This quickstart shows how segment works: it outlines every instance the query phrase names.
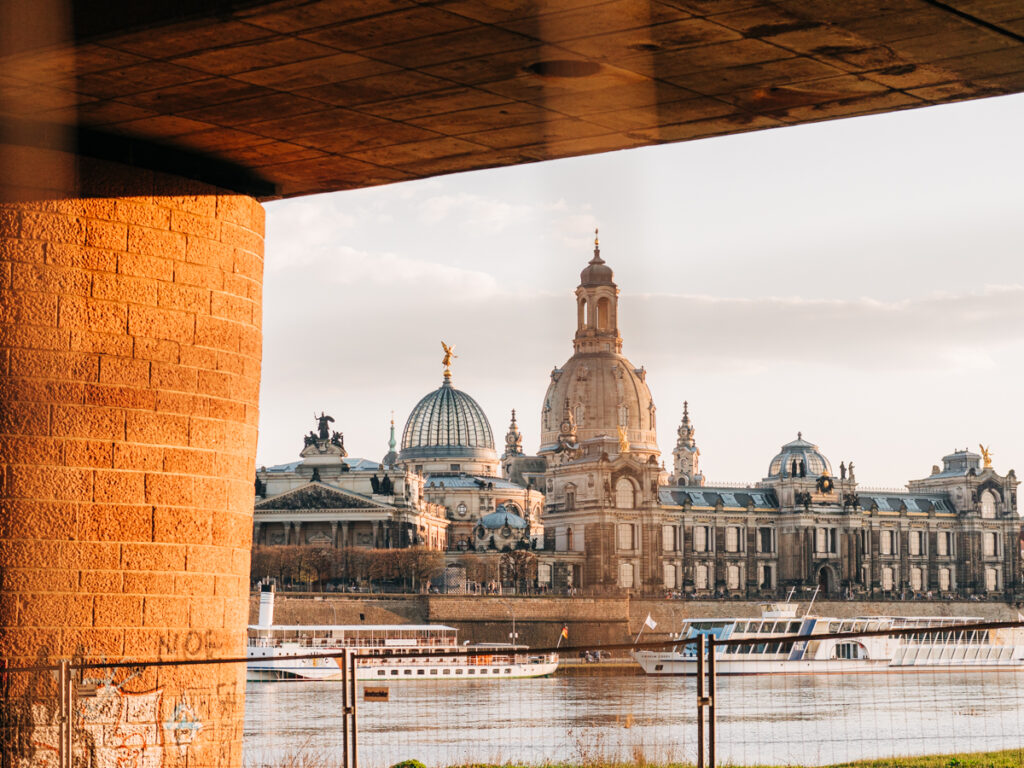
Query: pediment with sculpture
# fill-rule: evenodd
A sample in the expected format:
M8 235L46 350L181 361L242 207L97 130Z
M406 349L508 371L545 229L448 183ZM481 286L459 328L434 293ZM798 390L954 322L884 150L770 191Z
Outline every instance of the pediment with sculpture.
M273 497L259 501L255 506L255 510L280 510L345 509L389 509L390 507L376 503L362 495L334 488L318 482L313 482Z

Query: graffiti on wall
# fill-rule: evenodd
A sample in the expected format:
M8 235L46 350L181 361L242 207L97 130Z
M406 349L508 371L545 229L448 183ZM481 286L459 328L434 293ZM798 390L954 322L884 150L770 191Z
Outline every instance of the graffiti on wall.
M116 682L112 676L104 678L84 678L77 683L74 713L74 765L78 768L162 768L170 751L179 759L186 762L189 750L199 748L198 738L205 727L198 708L186 691L172 701L165 701L163 686L131 691L125 686L140 675L138 670L129 670L123 679ZM13 740L2 748L5 768L59 768L59 698L54 674L41 672L42 679L33 680L21 697L0 700L4 730Z

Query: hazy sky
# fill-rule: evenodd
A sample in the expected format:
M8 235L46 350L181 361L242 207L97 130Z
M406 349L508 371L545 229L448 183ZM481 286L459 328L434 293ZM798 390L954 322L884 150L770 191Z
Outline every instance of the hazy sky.
M623 353L637 366L644 365L658 412L659 442L668 467L684 400L689 400L705 475L712 482L761 480L778 448L802 430L835 464L853 459L863 485L897 486L926 474L955 448L991 446L996 470L1024 469L1021 393L1024 371L1024 96L1014 96L445 177L268 204L264 306L264 349L258 465L296 460L315 410L333 414L351 455L377 459L385 454L390 413L394 410L398 436L414 403L441 384L441 339L456 346L453 384L476 398L489 416L500 452L512 407L517 409L528 453L538 448L540 415L550 370L571 356L578 274L591 257L594 226L600 226L601 249L619 284Z

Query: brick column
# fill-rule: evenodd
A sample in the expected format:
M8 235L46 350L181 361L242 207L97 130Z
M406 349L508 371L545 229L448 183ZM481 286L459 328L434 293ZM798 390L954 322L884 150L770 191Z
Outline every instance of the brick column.
M0 656L13 666L72 658L109 661L225 657L244 653L261 351L262 209L256 200L190 181L115 164L77 159L62 153L3 148L33 172L0 189ZM132 718L154 718L145 738L140 764L240 765L244 678L242 665L154 668L132 679L123 669L113 675L116 695L151 692L152 711L137 707ZM178 711L202 726L183 749L169 726ZM45 697L38 712L28 708L26 728L41 727L54 712ZM37 694L52 687L52 677L33 683ZM48 738L46 728L22 735L31 739ZM16 742L1 747L24 759ZM63 178L56 189L33 188Z

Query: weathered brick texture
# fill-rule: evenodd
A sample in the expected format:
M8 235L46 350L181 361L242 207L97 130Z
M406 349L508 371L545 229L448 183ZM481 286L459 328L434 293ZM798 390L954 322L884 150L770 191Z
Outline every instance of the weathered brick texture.
M13 666L73 656L105 661L236 656L243 654L261 349L260 308L264 214L256 201L201 184L115 164L77 159L58 153L18 149L16 154L47 189L33 191L22 178L17 189L0 185L0 657ZM183 669L161 668L151 674L167 702L175 701L184 686L219 691L219 704L202 713L212 761L240 765L242 670L213 667Z

